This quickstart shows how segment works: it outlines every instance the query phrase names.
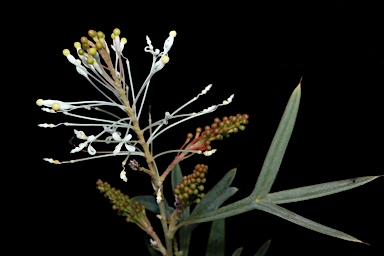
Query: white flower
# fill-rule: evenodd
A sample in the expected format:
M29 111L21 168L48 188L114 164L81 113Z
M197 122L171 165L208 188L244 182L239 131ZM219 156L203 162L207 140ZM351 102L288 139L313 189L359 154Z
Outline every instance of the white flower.
M96 154L96 150L91 146L91 143L97 138L93 135L89 136L88 136L86 141L84 142L79 144L76 148L71 150L71 153L74 153L79 152L87 146L88 146L88 152L91 156L92 155Z
M176 31L172 31L169 33L169 37L166 40L163 47L164 51L163 52L164 55L167 55L172 46L174 41L174 37L176 37Z
M161 193L161 189L159 188L157 192L156 200L158 204L161 202L162 198Z
M53 160L52 158L43 158L43 160L53 164L61 164L61 162L57 160Z
M206 156L210 156L217 151L217 149L213 149L209 151L205 151L203 154Z
M124 181L127 182L127 180L126 173L123 169L120 174L120 178Z
M156 62L153 68L153 74L161 70L165 65L166 64L168 63L170 58L167 56L162 56L161 59Z
M132 135L130 134L127 135L122 139L118 133L116 132L115 131L112 135L112 136L114 140L119 142L117 146L116 146L114 151L113 152L114 155L117 155L120 151L123 144L124 144L126 148L129 152L133 152L135 151L135 147L132 146L128 144L128 143L132 137Z
M224 100L222 104L225 105L226 105L232 102L234 95L233 93L227 100Z
M45 123L41 123L43 124L38 124L39 127L48 128L53 128L59 126L57 125Z
M48 100L38 99L36 102L37 105L39 106L43 106L47 107L52 108L52 110L56 111L61 110L69 110L73 108L74 108L74 106L70 104L57 100Z
M86 140L88 138L83 131L79 131L75 129L74 128L74 132L77 138L80 139Z

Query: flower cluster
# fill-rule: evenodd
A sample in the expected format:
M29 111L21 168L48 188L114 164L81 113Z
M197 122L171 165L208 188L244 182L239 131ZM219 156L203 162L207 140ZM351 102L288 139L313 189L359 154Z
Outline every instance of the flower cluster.
M174 43L176 32L172 30L164 43L162 51L153 46L150 38L146 36L147 45L143 50L152 55L152 64L147 77L141 86L135 88L130 70L130 62L127 57L122 54L128 39L120 37L121 31L115 28L111 34L112 44L108 45L105 34L101 31L89 30L87 36L81 37L79 41L74 43L77 58L67 49L63 50L63 54L81 76L85 78L103 96L104 100L89 100L74 102L67 102L59 100L50 100L39 99L35 102L43 111L54 114L59 113L82 120L78 123L65 122L57 124L42 123L37 126L44 128L54 128L62 125L65 126L89 128L101 128L98 133L88 135L89 131L85 130L74 129L75 135L81 142L72 149L70 153L88 152L88 156L82 158L66 161L61 161L50 158L44 158L47 162L56 164L67 163L73 163L86 160L112 156L125 156L125 160L122 162L123 168L130 156L136 155L151 158L151 162L158 156L175 152L202 153L202 147L193 147L171 150L152 156L153 143L159 135L183 122L214 111L219 107L231 103L234 96L233 94L221 103L208 107L198 112L186 113L179 113L186 107L208 92L213 85L208 85L196 96L172 112L166 112L163 119L152 122L146 127L139 127L139 121L151 80L156 73L163 69L170 60L169 53ZM97 143L111 144L115 147L111 150L101 150L94 146ZM80 109L91 110L89 115L74 113ZM108 117L104 118L91 116L95 112L101 112ZM206 151L206 156L212 153ZM157 169L156 164L151 169Z
M211 148L211 142L217 140L221 140L225 137L229 137L231 133L236 133L240 130L245 130L245 124L248 124L248 120L249 116L246 114L238 114L235 116L223 117L223 119L215 118L213 123L209 126L204 126L204 131L200 127L196 129L195 136L191 133L187 134L187 138L183 146L183 148L190 150L199 150L207 156L213 154L216 150Z
M182 182L175 186L174 193L176 200L175 204L183 208L188 206L193 203L199 203L201 199L206 195L203 193L204 187L203 185L206 181L206 175L208 171L208 166L203 164L199 164L195 166L192 174L187 175L182 177Z
M102 193L104 193L104 196L110 199L110 203L112 204L112 209L117 210L118 215L126 217L126 222L131 222L136 224L146 232L151 225L146 215L145 206L138 201L132 202L128 196L123 194L121 191L111 187L109 183L99 180L95 183L97 184L97 189Z

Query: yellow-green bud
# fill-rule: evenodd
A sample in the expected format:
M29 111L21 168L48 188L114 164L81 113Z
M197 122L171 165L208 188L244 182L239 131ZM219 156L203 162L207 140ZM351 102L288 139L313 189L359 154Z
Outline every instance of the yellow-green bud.
M113 34L117 36L121 35L120 34L120 29L116 28L113 30Z
M96 48L90 48L88 52L89 52L89 54L93 56L96 55L97 51Z
M88 38L86 37L81 37L80 42L83 44L87 44L88 42Z
M97 35L96 31L94 30L89 30L88 33L89 36L93 38Z
M83 49L79 49L78 52L79 55L84 55L85 51Z
M75 41L74 46L76 49L81 47L81 46L80 42L76 42Z
M96 48L99 50L101 50L103 48L103 44L101 42L97 42L96 44Z
M94 63L94 59L90 57L88 58L87 59L87 63L91 65Z
M101 31L98 31L97 33L97 37L100 38L105 38L105 34Z
M66 56L70 55L70 51L68 49L64 49L62 52L64 56Z
M51 108L56 111L60 109L60 104L56 102L52 104Z

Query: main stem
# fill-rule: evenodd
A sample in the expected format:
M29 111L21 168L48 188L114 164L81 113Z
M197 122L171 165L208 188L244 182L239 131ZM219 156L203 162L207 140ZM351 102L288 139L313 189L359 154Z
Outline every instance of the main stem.
M110 58L104 49L100 52L106 63L114 81L114 87L118 93L119 97L123 102L126 111L131 120L133 127L133 129L138 136L139 142L142 147L146 161L150 170L150 175L153 183L154 183L156 190L161 189L161 194L163 195L162 187L163 181L160 177L158 171L155 166L153 158L148 144L145 139L143 132L139 126L139 122L135 115L134 111L131 106L124 89L119 79L116 75L116 73ZM172 243L169 237L168 233L167 216L166 216L164 200L162 200L159 204L161 219L162 226L166 243L167 253L163 252L163 255L172 256Z

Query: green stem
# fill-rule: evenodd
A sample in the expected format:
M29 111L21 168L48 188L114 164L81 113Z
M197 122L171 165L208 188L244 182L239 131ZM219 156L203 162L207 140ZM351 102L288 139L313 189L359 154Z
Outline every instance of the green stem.
M159 206L161 217L161 222L164 234L166 245L168 256L172 256L172 244L171 239L169 235L167 222L167 218L165 209L165 205L164 200L161 200L160 204L159 202Z

